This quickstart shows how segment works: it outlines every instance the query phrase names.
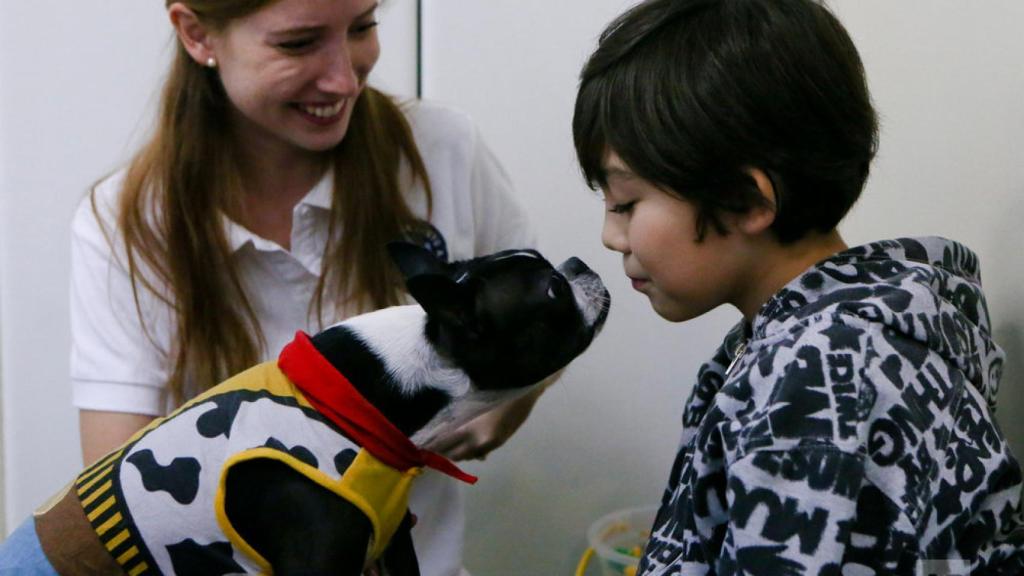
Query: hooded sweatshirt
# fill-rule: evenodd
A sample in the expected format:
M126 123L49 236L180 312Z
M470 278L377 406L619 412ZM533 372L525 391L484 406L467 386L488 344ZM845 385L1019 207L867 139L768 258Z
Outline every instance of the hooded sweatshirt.
M846 250L805 271L766 302L752 322L736 325L710 361L703 365L684 412L681 443L638 575L739 574L783 576L801 574L1024 574L1024 532L1021 509L1022 472L994 418L995 401L1005 353L994 343L976 255L960 244L940 238L888 240Z

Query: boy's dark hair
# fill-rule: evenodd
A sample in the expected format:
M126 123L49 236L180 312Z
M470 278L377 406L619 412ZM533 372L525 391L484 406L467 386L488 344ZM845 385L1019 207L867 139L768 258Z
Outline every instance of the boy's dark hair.
M709 221L721 233L725 232L720 216L724 212L740 213L765 202L747 169L760 167L772 180L776 194L776 217L772 228L781 243L793 242L811 231L831 232L860 195L877 147L877 123L860 58L845 29L829 10L815 0L649 0L632 8L609 25L583 70L572 124L577 155L589 187L606 186L605 157L613 151L639 176L697 205L699 238L703 238Z

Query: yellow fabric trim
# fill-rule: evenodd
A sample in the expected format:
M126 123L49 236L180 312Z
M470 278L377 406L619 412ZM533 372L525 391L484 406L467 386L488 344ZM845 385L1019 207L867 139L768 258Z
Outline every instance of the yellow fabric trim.
M81 504L83 507L87 507L112 488L112 480L107 478L107 481L91 494L87 497L81 500Z
M139 550L136 546L132 546L125 552L119 556L116 560L118 564L123 565L127 562L133 558L138 554Z
M361 449L339 483L337 492L362 510L370 519L374 529L374 540L370 555L371 559L375 560L379 558L397 530L407 511L409 495L412 481L422 472L422 468L412 468L405 472L399 471L381 462L365 449Z
M169 417L193 405L206 401L211 397L235 391L244 390L258 392L265 391L277 396L295 397L301 406L309 408L314 408L303 396L294 385L283 373L278 367L276 360L259 364L232 377L222 382L215 387L194 398L173 412Z
M120 448L108 454L100 460L87 467L81 472L76 481L79 483L83 483L95 480L96 476L109 473L112 468L112 462L118 458L123 454L123 449Z
M101 537L108 531L122 520L122 516L120 512L117 512L106 521L98 527L97 526L96 531L97 535Z
M97 483L101 481L110 473L113 468L113 464L109 465L91 479L82 485L78 487L78 494L81 496Z
M111 552L127 539L128 539L130 535L128 529L123 529L118 535L109 541L105 543L105 547Z
M111 496L106 500L99 506L86 516L91 523L108 509L115 504L115 496Z
M214 387L188 401L164 417L157 418L131 436L122 446L126 446L154 428L160 425L166 420L172 418L195 405L206 401L213 397L230 392L244 390L257 392L266 391L278 396L293 397L298 401L299 405L308 408L314 408L280 370L275 360L258 364L220 383ZM120 456L120 448L117 453L110 456Z
M228 459L223 466L214 505L217 520L222 530L235 547L251 558L264 572L271 573L272 567L238 532L227 517L225 509L226 487L226 477L231 467L241 462L259 458L266 458L281 462L312 481L350 502L362 511L370 521L373 531L373 543L368 555L370 560L378 559L403 519L408 506L409 491L413 480L423 471L419 468L413 468L405 472L401 472L382 463L366 451L361 450L340 481L284 452L266 447L259 447L236 454Z
M235 547L255 562L260 569L261 573L270 574L274 573L269 562L250 545L238 532L228 518L225 510L226 488L226 480L231 467L239 463L256 458L263 457L285 461L281 456L289 456L278 451L268 448L262 447L238 453L232 456L223 464L214 503L214 509L217 522L221 529Z

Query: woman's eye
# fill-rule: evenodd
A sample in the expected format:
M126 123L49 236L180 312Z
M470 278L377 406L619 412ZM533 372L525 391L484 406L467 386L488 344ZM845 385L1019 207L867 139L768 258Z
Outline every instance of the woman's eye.
M636 203L634 200L630 202L622 203L612 205L608 210L613 213L618 214L622 214L627 213L633 208Z
M294 52L308 48L314 44L315 40L314 38L302 38L278 43L278 47L285 51Z

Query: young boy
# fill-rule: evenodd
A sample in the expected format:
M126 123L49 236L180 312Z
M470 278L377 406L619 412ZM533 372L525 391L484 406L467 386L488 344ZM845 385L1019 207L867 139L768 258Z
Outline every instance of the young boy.
M744 314L710 361L701 367L684 415L682 443L638 574L860 574L1024 574L1020 469L992 416L1004 355L993 341L976 255L958 243L939 238L889 240L849 249L835 228L862 191L877 144L877 123L857 51L840 23L823 5L811 0L649 0L628 11L609 26L582 73L573 126L578 157L589 185L603 189L607 211L602 241L623 256L624 271L664 319L683 322L728 302Z

